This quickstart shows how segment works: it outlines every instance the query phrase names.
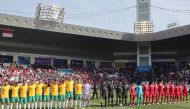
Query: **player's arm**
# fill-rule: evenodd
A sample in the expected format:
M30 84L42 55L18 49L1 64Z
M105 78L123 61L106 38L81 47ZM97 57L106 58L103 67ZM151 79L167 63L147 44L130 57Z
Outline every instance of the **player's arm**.
M0 93L0 99L2 96L2 87L4 86L1 86Z

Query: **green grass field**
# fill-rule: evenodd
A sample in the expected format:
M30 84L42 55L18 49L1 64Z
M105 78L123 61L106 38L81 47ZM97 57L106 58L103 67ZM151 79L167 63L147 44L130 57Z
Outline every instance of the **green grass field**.
M153 105L139 106L129 107L131 106L124 106L120 107L118 106L110 107L106 107L108 108L103 107L105 109L190 109L190 100L189 98L189 103L174 104L165 104L155 105L157 104ZM91 105L90 109L100 109L101 107L100 105L101 103L100 99L95 99L91 101ZM89 108L85 108L83 109L87 109ZM190 99L190 96L189 97ZM128 101L129 103L129 100ZM114 102L115 104L115 101Z

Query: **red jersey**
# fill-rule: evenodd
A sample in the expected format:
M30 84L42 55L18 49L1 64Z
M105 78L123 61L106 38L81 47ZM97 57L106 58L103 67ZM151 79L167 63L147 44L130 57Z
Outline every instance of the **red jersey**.
M188 93L189 87L188 89L188 85L185 85L183 89L183 93Z
M159 85L159 91L161 94L164 93L164 86L161 82Z
M175 90L176 94L176 96L179 96L180 95L179 86L176 86Z
M182 93L183 89L183 88L180 84L179 88L179 92L181 96L183 92Z
M185 85L183 89L183 94L184 96L188 96L188 89L189 91L188 85Z
M154 95L154 85L152 83L150 86L150 95Z
M130 94L132 95L136 94L135 86L132 85L130 88Z
M173 83L170 87L170 92L172 95L175 94L175 87Z
M144 94L148 94L149 92L149 87L146 83L144 86Z
M156 95L159 94L159 88L158 84L155 84L154 87L154 91Z
M170 85L166 85L165 88L165 93L168 94L170 93Z

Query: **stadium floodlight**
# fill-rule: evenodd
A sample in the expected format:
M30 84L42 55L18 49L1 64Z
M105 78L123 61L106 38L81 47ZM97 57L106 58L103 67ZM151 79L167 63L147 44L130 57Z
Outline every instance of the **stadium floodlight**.
M138 21L140 22L136 22L134 26L134 30L135 34L141 34L148 33L152 33L153 31L153 22L151 21L140 21L142 22Z
M36 19L41 20L55 22L63 22L65 11L64 13L64 8L62 8L56 5L49 5L40 3L37 8L36 11Z

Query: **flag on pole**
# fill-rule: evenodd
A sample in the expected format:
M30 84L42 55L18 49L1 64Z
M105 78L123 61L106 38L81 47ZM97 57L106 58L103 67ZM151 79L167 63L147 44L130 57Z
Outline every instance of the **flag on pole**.
M13 30L11 29L2 29L2 37L6 37L11 38L13 37Z

